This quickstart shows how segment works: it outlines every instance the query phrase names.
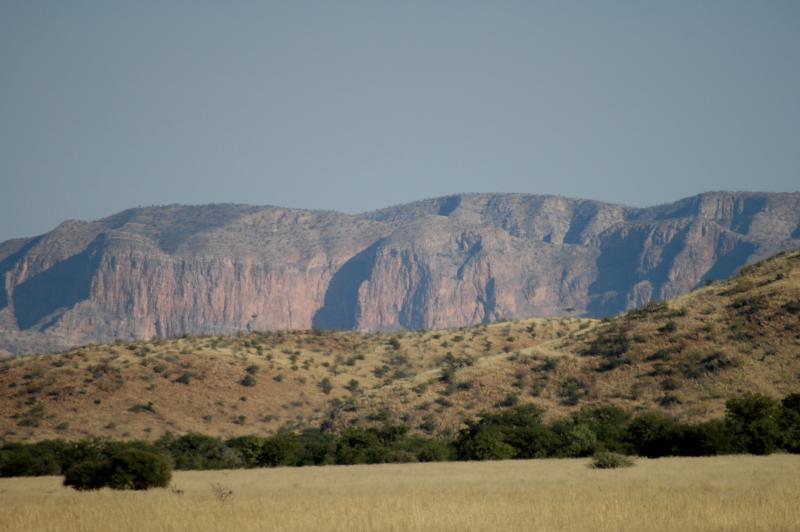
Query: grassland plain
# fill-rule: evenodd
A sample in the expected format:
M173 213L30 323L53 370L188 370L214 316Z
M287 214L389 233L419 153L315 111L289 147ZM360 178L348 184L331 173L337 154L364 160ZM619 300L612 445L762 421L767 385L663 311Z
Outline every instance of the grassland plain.
M527 530L660 531L793 531L800 527L800 455L773 455L765 457L739 456L695 458L637 459L634 467L614 470L593 470L584 459L339 466L175 473L170 488L136 492L115 491L77 492L61 486L61 477L0 479L0 530L17 532L38 531L80 532L135 531L298 531L321 530L344 531L374 530L401 531Z

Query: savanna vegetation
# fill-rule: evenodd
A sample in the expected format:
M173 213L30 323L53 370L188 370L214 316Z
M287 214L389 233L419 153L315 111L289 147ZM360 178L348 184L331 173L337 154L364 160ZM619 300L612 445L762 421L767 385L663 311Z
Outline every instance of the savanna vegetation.
M85 346L57 354L27 355L0 361L0 441L115 439L155 441L166 433L204 433L224 440L249 434L267 438L286 428L295 433L325 425L338 433L352 426L380 428L386 425L402 425L418 436L453 439L483 412L496 412L516 406L535 405L544 410L545 421L568 417L590 406L613 405L636 415L658 409L686 423L699 423L724 416L726 400L751 391L779 398L800 388L800 252L789 252L746 268L729 281L713 283L672 301L652 303L616 317L599 320L576 318L536 318L445 330L366 333L347 331L256 331L229 336L188 337Z
M141 489L168 485L171 467L180 470L206 470L286 466L301 466L514 459L596 457L595 467L608 468L626 465L624 455L651 457L680 456L703 456L744 453L764 455L777 451L800 452L800 394L790 394L778 402L764 395L750 394L729 400L725 418L696 423L685 423L658 411L634 415L614 406L596 406L585 408L570 416L544 422L542 410L532 405L523 405L479 416L453 439L427 437L410 433L407 426L351 427L339 432L323 427L296 432L283 430L270 437L246 436L223 440L202 434L166 435L152 443L138 441L116 442L99 440L72 442L48 440L30 444L11 443L0 446L0 477L65 474L65 484L80 489L94 489L107 486L118 489Z
M745 269L729 282L715 283L673 301L654 303L607 320L534 319L449 330L369 334L335 331L254 332L227 337L190 337L83 347L56 355L30 355L0 362L0 477L0 486L5 508L0 514L0 530L106 530L111 522L116 530L261 530L266 524L277 529L505 530L792 530L800 520L800 461L800 388L800 252L791 252ZM116 490L137 490L124 497Z

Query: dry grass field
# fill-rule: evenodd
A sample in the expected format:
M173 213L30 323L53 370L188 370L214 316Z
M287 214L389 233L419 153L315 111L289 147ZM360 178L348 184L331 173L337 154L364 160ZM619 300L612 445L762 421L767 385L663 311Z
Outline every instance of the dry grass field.
M111 531L323 531L391 530L400 531L528 530L657 531L788 531L800 528L800 455L774 455L766 457L745 456L700 458L638 459L634 467L612 470L591 470L586 459L290 468L175 473L170 488L138 492L77 492L60 486L60 477L0 479L0 530L17 532L38 531L106 532ZM211 488L214 484L233 492L229 498L221 497Z

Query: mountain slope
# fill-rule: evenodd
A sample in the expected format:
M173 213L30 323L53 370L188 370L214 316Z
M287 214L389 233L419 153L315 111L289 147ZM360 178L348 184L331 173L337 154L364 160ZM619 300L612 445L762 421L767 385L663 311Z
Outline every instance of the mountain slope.
M610 402L631 410L663 408L684 419L705 419L722 414L725 399L746 392L759 392L778 397L800 390L800 250L750 266L732 280L702 288L666 303L652 304L610 319L540 318L445 330L381 333L299 331L259 332L223 337L190 337L142 342L84 346L61 354L20 356L0 362L0 440L33 440L51 437L82 438L91 436L154 438L165 432L197 431L222 436L271 433L283 426L292 427L400 422L427 433L452 433L477 413L519 403L537 403L553 417L591 404Z
M525 317L554 315L603 316L688 292L705 278L725 279L743 265L800 245L800 194L708 193L666 205L640 209L591 201L518 194L467 194L422 201L358 215L238 205L174 206L134 209L94 222L65 222L46 235L0 243L0 349L13 353L57 349L88 342L200 334L229 334L235 331L320 328L367 330L421 329L451 327Z

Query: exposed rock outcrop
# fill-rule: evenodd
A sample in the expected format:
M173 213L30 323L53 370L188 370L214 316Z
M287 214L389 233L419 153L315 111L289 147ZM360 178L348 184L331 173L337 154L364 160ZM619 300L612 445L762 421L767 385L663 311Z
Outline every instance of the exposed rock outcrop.
M666 205L640 209L585 200L518 194L467 194L416 202L360 215L236 205L173 206L132 209L96 222L67 221L46 235L0 243L0 349L15 353L31 350L51 350L78 343L105 340L227 332L250 329L319 328L385 329L447 327L521 317L563 314L601 316L684 293L708 278L723 279L745 264L800 245L800 193L707 193Z

